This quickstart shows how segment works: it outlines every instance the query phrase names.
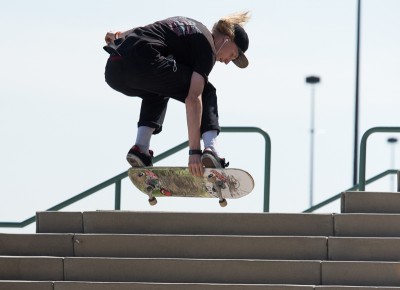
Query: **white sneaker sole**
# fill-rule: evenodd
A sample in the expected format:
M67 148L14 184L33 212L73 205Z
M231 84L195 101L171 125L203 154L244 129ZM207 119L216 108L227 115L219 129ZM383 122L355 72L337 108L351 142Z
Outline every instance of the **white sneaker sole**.
M206 153L205 152L202 156L201 161L204 167L207 168L222 168L220 163L218 161L213 155Z
M137 156L132 154L128 154L126 158L129 164L133 167L145 167L145 165Z

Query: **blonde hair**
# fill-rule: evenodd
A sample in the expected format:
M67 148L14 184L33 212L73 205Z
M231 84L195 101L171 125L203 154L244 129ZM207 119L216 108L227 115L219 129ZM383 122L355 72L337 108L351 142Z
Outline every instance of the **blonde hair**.
M250 13L251 12L247 11L245 12L240 12L231 14L221 18L219 21L215 23L212 29L213 34L214 33L218 33L223 34L228 36L232 39L234 39L235 34L234 33L234 26L237 25L243 26L249 21L250 17Z

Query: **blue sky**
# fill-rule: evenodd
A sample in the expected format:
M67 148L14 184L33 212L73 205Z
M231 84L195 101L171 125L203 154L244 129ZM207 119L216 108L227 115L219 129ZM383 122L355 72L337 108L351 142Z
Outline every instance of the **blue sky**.
M1 4L0 25L4 40L0 50L2 61L0 72L0 177L0 221L20 221L56 204L128 169L124 156L135 140L137 118L140 106L139 99L126 97L110 89L104 82L104 68L107 56L102 49L105 33L109 30L124 30L175 15L190 16L210 27L222 16L238 11L251 10L252 18L246 29L250 35L249 68L241 70L232 65L216 64L209 78L218 91L220 120L222 126L257 126L268 132L272 141L271 212L300 212L308 207L309 182L310 88L304 81L307 75L319 75L322 81L316 88L315 182L314 187L315 201L319 202L352 186L356 37L356 1L342 0L310 0L202 1L196 4L185 1L76 1L16 0ZM360 134L374 126L398 126L400 122L400 52L400 0L362 0L360 98ZM154 208L149 206L145 196L139 194L127 180L123 181L122 210L135 210L243 212L261 212L263 207L263 138L256 134L220 134L219 143L222 151L233 167L246 169L255 177L256 187L252 194L242 199L231 201L227 208L220 209L216 200L164 199ZM152 138L152 147L157 155L187 139L185 108L179 102L170 102L163 133ZM386 140L395 133L372 135L368 144L367 178L390 168L390 148ZM113 208L113 187L65 209L81 211ZM166 159L156 165L185 166L188 153L184 150L175 156ZM388 191L390 182L388 178L366 189ZM337 202L321 212L339 212L340 208ZM397 144L395 153L399 164L400 156Z

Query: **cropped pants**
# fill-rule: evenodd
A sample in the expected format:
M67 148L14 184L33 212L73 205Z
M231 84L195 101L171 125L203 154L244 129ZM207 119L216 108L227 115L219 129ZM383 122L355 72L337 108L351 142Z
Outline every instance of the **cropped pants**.
M170 98L177 100L184 103L189 91L190 84L193 71L191 67L178 63L171 57L165 57L158 54L144 52L142 47L140 51L127 54L121 56L117 55L113 55L108 59L105 70L105 79L108 85L115 90L131 97L139 97L142 99L141 108L138 126L144 126L155 128L154 134L161 132L167 108L168 102ZM218 111L216 89L211 83L207 82L205 85L202 96L202 101L203 109L201 123L201 134L207 131L214 130L220 131L218 119ZM148 55L154 55L151 60Z

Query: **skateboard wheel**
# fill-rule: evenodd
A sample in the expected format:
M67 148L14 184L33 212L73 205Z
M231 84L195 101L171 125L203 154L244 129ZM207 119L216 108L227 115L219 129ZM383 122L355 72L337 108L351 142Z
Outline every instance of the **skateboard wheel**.
M226 207L227 206L227 202L226 199L222 199L224 200L219 200L219 203L221 207Z
M150 205L153 206L157 204L157 199L154 197L153 197L148 200Z

